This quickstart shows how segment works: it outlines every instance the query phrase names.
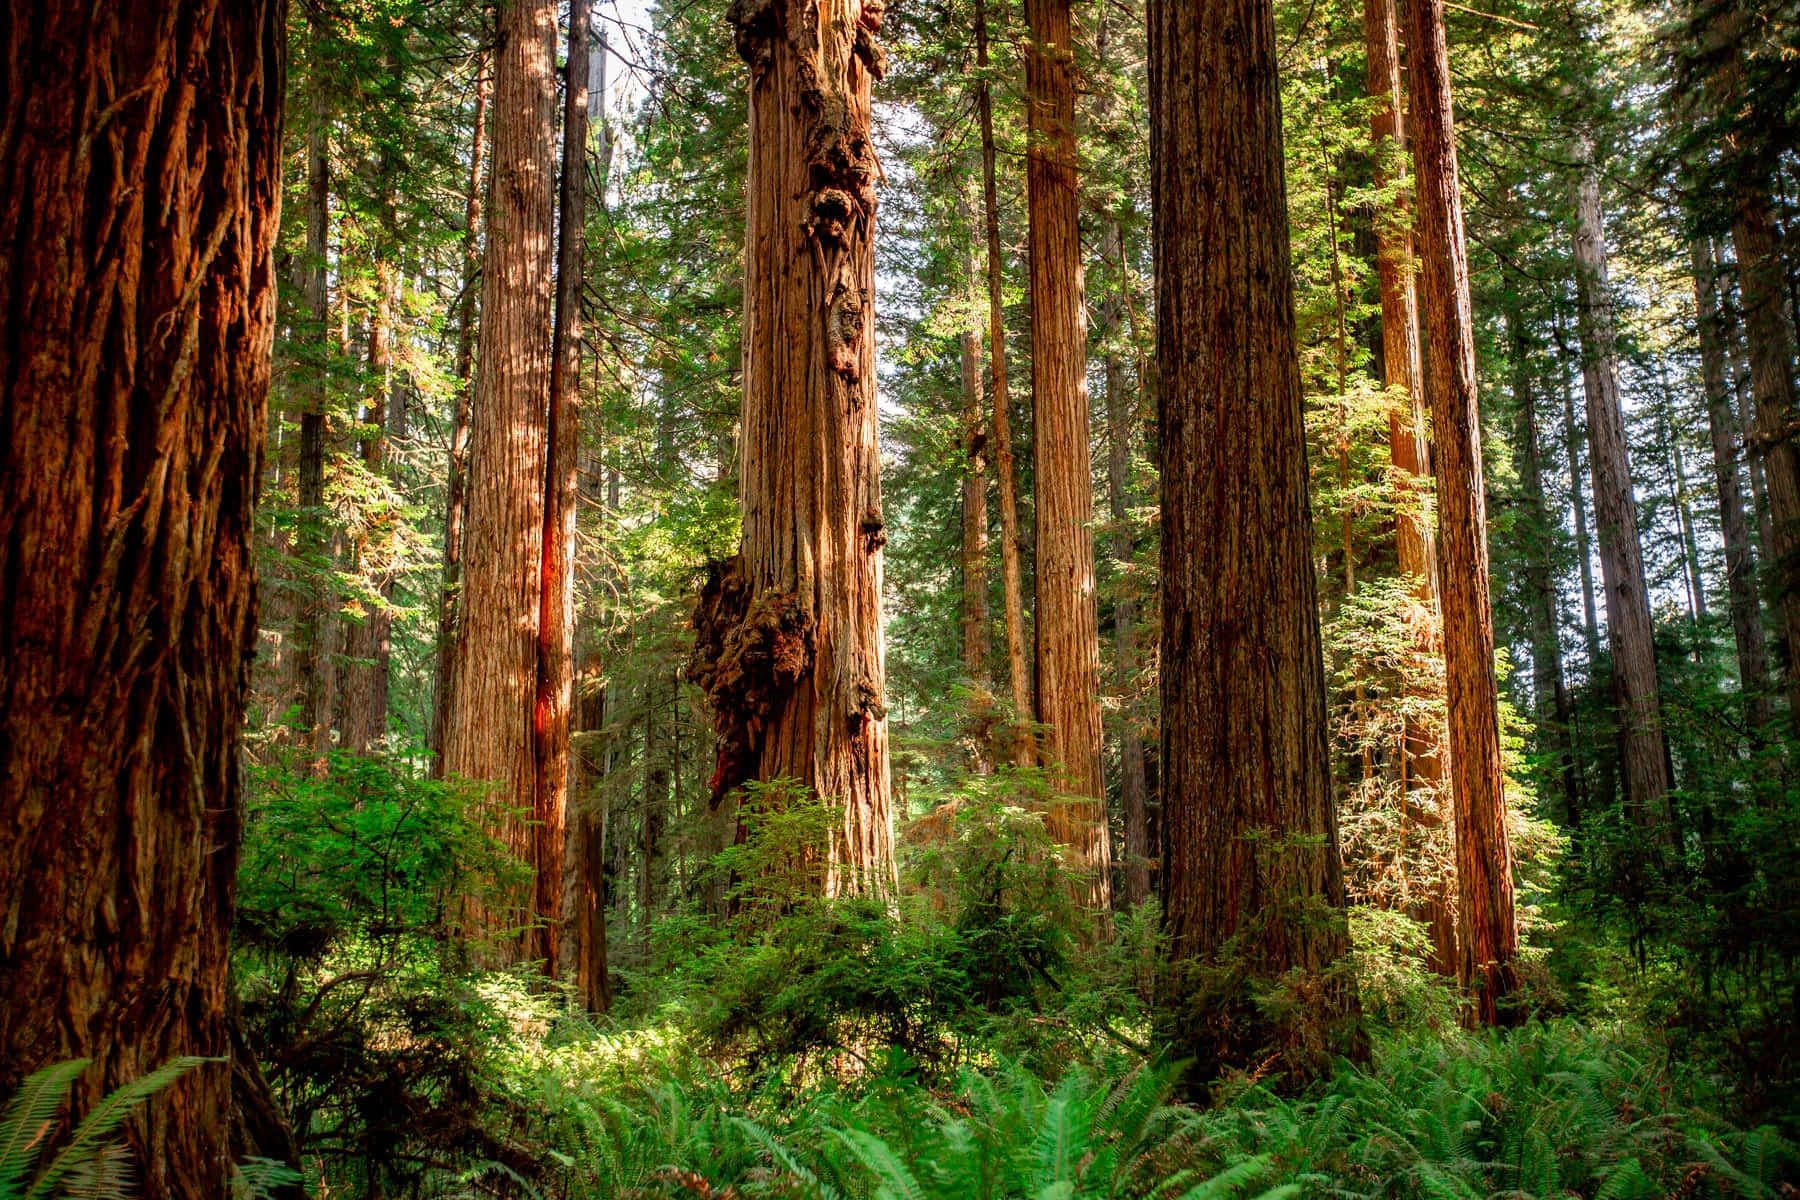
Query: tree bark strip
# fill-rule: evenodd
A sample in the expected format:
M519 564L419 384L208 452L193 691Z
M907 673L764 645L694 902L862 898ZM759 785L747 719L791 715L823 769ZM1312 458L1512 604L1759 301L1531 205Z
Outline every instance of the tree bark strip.
M1203 6L1150 0L1149 60L1160 386L1162 510L1162 894L1168 958L1158 1009L1159 1043L1195 1060L1194 1077L1206 1085L1228 1067L1254 1068L1274 1053L1290 1080L1322 1073L1354 1022L1357 993L1348 969L1344 887L1332 791L1285 193L1273 7L1269 0L1224 0ZM1273 979L1295 998L1276 1015L1254 998Z
M1419 212L1422 273L1421 309L1430 350L1429 373L1438 510L1437 545L1442 610L1458 897L1458 979L1472 1000L1474 1018L1487 1025L1519 1018L1505 1002L1517 986L1515 963L1518 947L1510 849L1500 753L1482 452L1471 305L1442 0L1409 0L1407 39L1412 54L1408 75Z
M0 146L0 474L0 846L0 1093L46 1065L79 1057L93 1060L74 1088L77 1121L105 1094L182 1055L230 1057L228 959L241 821L239 751L256 611L252 505L259 477L274 317L285 55L281 4L141 1L91 9L54 2L13 4L4 26L8 111ZM126 1125L140 1193L150 1200L209 1200L231 1194L232 1065L203 1065L155 1096Z

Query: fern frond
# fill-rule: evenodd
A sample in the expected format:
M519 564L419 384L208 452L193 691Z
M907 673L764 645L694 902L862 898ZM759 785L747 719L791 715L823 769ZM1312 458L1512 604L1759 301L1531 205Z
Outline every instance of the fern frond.
M75 1059L46 1067L27 1077L0 1114L0 1196L19 1194L37 1157L37 1151L44 1137L51 1131L75 1081L90 1063L90 1059Z

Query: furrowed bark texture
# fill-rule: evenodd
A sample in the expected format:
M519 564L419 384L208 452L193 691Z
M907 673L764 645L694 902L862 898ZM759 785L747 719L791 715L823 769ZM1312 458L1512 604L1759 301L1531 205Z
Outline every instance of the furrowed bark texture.
M433 777L442 775L444 736L456 658L456 630L467 491L467 461L472 415L472 381L476 338L476 300L480 280L486 112L491 81L486 57L477 64L469 174L464 210L462 292L458 309L455 372L458 381L450 441L446 485L442 580L439 602L438 647L431 742Z
M1738 466L1738 429L1727 379L1727 362L1716 291L1717 266L1709 237L1690 245L1696 302L1697 328L1717 498L1726 560L1727 603L1733 632L1740 684L1753 737L1767 731L1771 717L1766 639L1762 626L1755 563Z
M1045 727L1045 757L1055 773L1060 794L1046 818L1051 836L1067 849L1078 897L1092 909L1110 908L1110 838L1103 797L1098 634L1086 356L1086 319L1080 239L1073 33L1069 0L1026 0L1024 10L1029 32L1026 56L1028 119L1027 174L1036 506L1035 653L1037 718Z
M1023 546L1018 511L1012 439L1003 298L1005 266L1001 241L991 89L986 76L989 64L985 0L975 0L975 37L978 69L977 108L982 144L984 215L989 312L990 382L993 428L992 447L1001 525L1001 552L1009 692L1017 722L1025 722L1033 712L1026 649L1023 591ZM1035 742L1023 724L1014 727L1012 753L1015 766L1032 766L1036 761Z
M1431 399L1438 520L1436 541L1445 655L1450 774L1454 810L1458 899L1458 979L1474 1001L1473 1015L1485 1025L1512 1018L1503 1002L1516 986L1517 929L1500 755L1483 472L1467 260L1457 166L1451 82L1441 0L1410 0L1408 8L1409 81L1422 266L1421 310L1430 351L1428 389Z
M1579 148L1584 168L1576 187L1575 272L1595 516L1598 536L1627 801L1642 818L1667 834L1666 796L1670 783L1663 742L1653 632L1619 388L1614 323L1610 299L1598 178L1591 164L1591 145Z
M1395 548L1398 570L1416 580L1414 596L1422 611L1413 622L1415 660L1422 664L1441 655L1436 553L1432 522L1431 462L1415 274L1414 227L1410 189L1404 183L1408 151L1395 0L1364 0L1364 30L1368 61L1367 91L1375 102L1371 127L1377 185L1385 188L1400 182L1388 207L1376 216L1374 227L1381 312L1383 382L1393 400L1388 423L1389 456L1396 490ZM1441 826L1448 797L1444 777L1445 746L1432 723L1408 718L1397 756L1407 821ZM1429 964L1443 975L1456 972L1454 904L1448 894L1434 887L1412 905L1412 915L1427 924L1433 948ZM1409 682L1409 694L1422 703L1441 699L1441 691Z
M1160 386L1162 509L1162 894L1169 959L1159 1006L1160 1036L1176 1055L1193 1055L1203 1086L1228 1067L1256 1068L1273 1052L1292 1078L1325 1070L1357 1008L1349 969L1345 895L1332 793L1284 184L1273 9L1268 0L1223 0L1203 6L1150 0L1150 84ZM1279 978L1297 1001L1275 1017L1254 1002L1252 991Z
M563 897L564 844L567 835L574 672L574 579L579 431L578 377L584 256L591 4L586 0L572 3L565 73L557 286L554 320L540 568L536 695L533 716L536 913L557 915L547 922L533 956L547 960L547 974L557 978L563 927L574 913Z
M1762 466L1769 521L1765 550L1787 655L1785 684L1789 699L1790 719L1800 725L1800 585L1800 510L1800 451L1794 443L1795 402L1794 359L1781 297L1781 264L1778 235L1765 189L1748 184L1739 190L1732 234L1739 270L1739 284L1751 388L1756 410L1756 447Z
M495 52L492 121L493 177L490 190L477 365L471 402L471 437L463 573L445 727L444 768L448 775L495 782L489 826L520 860L541 868L540 844L560 837L561 823L533 826L546 815L536 806L534 736L546 457L546 422L552 365L552 189L555 176L554 128L556 5L548 0L512 0L499 9L499 37ZM468 912L473 931L492 934L532 926L524 939L505 938L490 948L495 964L544 955L540 924L557 913L536 911L536 897L506 912Z
M838 814L821 867L825 893L891 895L895 887L881 604L883 528L875 382L873 238L879 168L870 139L870 90L885 61L875 38L883 17L879 0L736 0L729 15L750 74L750 143L744 332L741 489L743 528L741 555L725 574L711 630L702 629L699 674L712 702L721 742L714 803L745 780L793 779L816 792Z
M0 553L0 1033L0 1094L40 1067L79 1056L94 1060L74 1091L77 1118L106 1093L181 1055L229 1056L228 949L240 833L239 740L255 627L252 509L260 463L276 294L271 251L278 227L284 12L281 3L142 2L92 9L52 2L15 4L1 21L0 92L9 98L0 127ZM229 1194L232 1066L203 1065L157 1096L126 1127L143 1196L209 1200Z

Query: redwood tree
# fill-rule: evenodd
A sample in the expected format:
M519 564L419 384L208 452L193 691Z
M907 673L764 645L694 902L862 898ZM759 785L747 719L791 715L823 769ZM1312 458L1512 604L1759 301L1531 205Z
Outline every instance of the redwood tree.
M1162 494L1162 780L1164 861L1160 876L1169 959L1158 1006L1161 1037L1174 1054L1195 1057L1197 1078L1208 1082L1226 1067L1255 1068L1272 1052L1295 1077L1323 1071L1357 1002L1349 967L1344 885L1333 803L1284 181L1273 6L1270 0L1222 0L1204 5L1152 0L1149 9L1151 142L1158 295ZM1256 994L1277 979L1295 1002L1267 1007Z
M537 797L534 731L546 474L546 426L552 362L552 230L556 17L555 0L513 0L500 6L491 113L492 163L477 362L471 399L471 438L462 577L444 724L443 763L446 774L496 783L491 827L520 859L541 869L561 861L562 813L545 810ZM552 957L554 943L541 924L557 914L533 905L537 922L522 912L470 913L471 923L490 932L531 925L524 943L494 946L496 959Z
M14 4L3 24L10 135L0 143L0 322L0 616L0 1001L0 1093L49 1063L82 1056L93 1061L76 1087L75 1109L179 1055L229 1056L227 948L241 819L238 754L255 613L251 510L259 468L273 324L284 56L281 4L143 0L91 9L51 2ZM205 1200L230 1194L231 1067L208 1063L157 1096L129 1129L144 1195Z
M1069 849L1079 893L1090 907L1104 910L1110 903L1110 842L1102 786L1098 622L1095 575L1086 347L1087 333L1079 225L1078 164L1075 121L1075 65L1070 0L1024 0L1029 34L1026 57L1028 121L1027 171L1036 519L1035 623L1036 713L1045 730L1047 759L1062 793L1047 820L1053 838Z
M883 7L874 0L735 0L729 16L750 75L748 197L744 301L741 498L744 524L739 556L717 567L697 611L696 677L707 691L719 737L714 803L748 780L794 779L815 792L836 814L820 867L824 892L891 894L895 888L881 602L884 529L880 494L873 307L877 163L870 130L871 87L885 64L877 41Z
M1458 896L1458 978L1474 999L1474 1015L1485 1024L1510 1017L1502 1002L1514 989L1518 939L1500 754L1482 456L1467 259L1457 167L1448 49L1443 23L1443 0L1408 0L1409 83L1422 267L1421 309L1429 345L1428 390L1431 400L1438 517L1436 542L1442 612Z

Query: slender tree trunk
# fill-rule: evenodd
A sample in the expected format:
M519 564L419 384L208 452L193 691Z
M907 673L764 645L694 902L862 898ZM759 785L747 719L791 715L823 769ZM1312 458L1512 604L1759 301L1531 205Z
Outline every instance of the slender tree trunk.
M1418 682L1431 677L1426 665L1441 654L1436 552L1432 523L1431 462L1415 277L1414 230L1410 188L1405 181L1408 153L1395 0L1364 0L1364 29L1368 58L1368 92L1375 102L1371 129L1377 185L1395 188L1393 199L1374 221L1381 316L1383 381L1390 397L1388 448L1396 493L1395 546L1398 570L1415 580L1414 595L1425 619L1413 619L1415 669L1409 673L1408 694L1419 707L1442 699L1436 685ZM1445 748L1434 722L1408 717L1396 755L1406 820L1441 826L1448 797L1444 776ZM1432 941L1431 967L1447 976L1456 972L1454 904L1446 890L1433 889L1414 908L1413 915L1427 926Z
M325 662L325 618L334 595L329 585L324 484L330 310L328 304L328 236L330 216L329 106L323 81L311 80L306 147L307 181L306 240L295 277L307 320L307 336L314 343L303 379L296 490L299 519L295 552L307 575L295 630L294 671L300 720L309 741L319 746L320 730L329 730L332 701ZM310 43L315 60L323 56L321 32L314 26Z
M1800 494L1800 452L1794 444L1795 408L1794 360L1781 297L1781 265L1777 236L1766 190L1747 184L1739 190L1732 233L1737 259L1752 392L1756 406L1755 444L1762 466L1769 517L1769 541L1765 543L1765 556L1786 647L1785 681L1791 720L1800 725L1800 585Z
M74 1057L91 1060L74 1087L72 1122L93 1111L101 1096L182 1055L230 1058L228 956L241 824L239 745L256 626L253 500L259 476L275 308L273 248L279 224L284 35L281 4L143 1L91 10L59 3L15 3L3 24L9 132L0 145L0 456L0 810L0 1093L11 1093L28 1073ZM232 1064L212 1061L156 1095L125 1125L140 1193L150 1200L207 1200L231 1194Z
M579 844L578 901L574 923L579 928L575 958L577 994L588 1012L603 1013L609 1009L611 998L606 911L608 813L603 771L597 739L575 755L580 801L580 818L572 824L571 840ZM605 690L598 683L602 665L596 653L584 663L583 674L587 679L576 700L580 730L598 735L605 727Z
M1196 1060L1194 1078L1208 1084L1228 1067L1251 1069L1277 1053L1283 1073L1295 1081L1321 1073L1355 1022L1357 993L1347 966L1345 896L1332 791L1285 196L1273 5L1266 0L1224 0L1203 6L1150 0L1149 61L1160 385L1162 512L1162 896L1169 957L1158 1012L1159 1042ZM1258 1001L1275 980L1293 1002L1273 1010Z
M859 0L735 0L731 13L739 52L750 67L750 137L744 331L740 556L715 576L697 612L696 673L712 703L720 750L712 787L715 806L746 780L794 779L814 792L837 814L821 866L824 893L892 895L895 886L881 603L884 529L880 491L874 344L874 226L878 167L870 138L870 87L883 68L880 5Z
M1754 739L1769 728L1770 714L1767 650L1761 619L1754 559L1737 462L1739 433L1727 378L1727 362L1716 293L1717 265L1709 239L1700 239L1690 246L1697 310L1697 326L1717 497L1725 552L1727 595L1738 665L1740 689L1745 698L1747 717Z
M473 126L469 173L464 212L463 279L457 319L458 327L455 366L457 385L448 461L442 583L439 606L437 671L431 741L434 777L442 774L445 726L449 711L449 698L456 664L457 618L467 492L467 458L471 425L472 379L476 338L476 301L481 263L481 233L486 111L491 80L485 56L476 66Z
M964 670L972 686L985 698L989 679L990 633L987 572L988 550L987 470L988 427L981 380L981 325L972 250L965 244L961 265L970 314L959 339L963 395L962 430L965 464L962 482L962 657ZM973 765L978 775L992 773L992 752L984 730L972 740ZM973 210L966 194L959 191L959 214L964 229L973 229ZM976 703L985 709L989 702L983 698Z
M1658 418L1662 434L1670 448L1673 495L1691 621L1697 623L1709 616L1683 456L1679 429L1673 413L1674 397L1668 381L1665 360L1659 356L1655 362L1661 405Z
M1474 344L1443 0L1411 0L1408 7L1409 83L1418 197L1422 280L1421 311L1430 348L1429 373L1438 510L1437 545L1442 612L1458 896L1458 979L1474 1001L1473 1015L1483 1025L1518 1019L1505 1002L1516 987L1517 930L1500 749L1486 530L1484 475L1476 388Z
M1012 757L1017 766L1030 766L1036 762L1035 744L1025 724L1033 711L1027 661L1023 589L1023 546L1018 513L1012 440L1003 299L1004 271L996 172L996 148L992 109L985 0L975 0L975 35L978 67L977 106L982 142L984 209L989 307L990 387L993 409L992 448L1001 521L1001 549L1009 689L1015 716Z
M1566 818L1571 825L1580 823L1582 809L1579 776L1570 746L1570 700L1565 683L1560 641L1561 609L1551 558L1553 524L1545 501L1535 389L1528 347L1520 318L1510 310L1506 313L1513 373L1512 390L1520 422L1518 442L1522 485L1533 534L1525 567L1526 585L1533 598L1531 613L1534 704L1537 722L1556 761L1563 786Z
M1138 605L1122 579L1112 610L1115 670L1121 699L1118 724L1119 755L1119 794L1125 841L1124 885L1126 906L1135 907L1149 898L1151 854L1148 837L1148 786L1145 751L1134 699L1138 668ZM1125 315L1125 289L1129 287L1122 233L1117 218L1107 215L1103 254L1121 266L1117 293L1107 298L1102 319L1109 345L1104 360L1108 441L1107 478L1109 512L1112 528L1110 551L1122 575L1130 570L1136 551L1130 524L1130 482L1137 409L1135 392L1127 386L1125 365L1110 345L1121 333Z
M1615 691L1618 701L1621 752L1628 803L1663 836L1668 835L1666 796L1670 783L1662 736L1653 633L1619 391L1612 308L1610 300L1598 179L1591 160L1591 143L1579 147L1583 169L1576 188L1577 222L1574 241L1579 332L1581 339L1591 467Z
M354 553L358 571L366 579L374 575L375 602L345 628L345 657L337 698L340 748L354 754L365 754L386 735L391 669L390 647L392 586L390 522L378 518L358 533ZM370 318L366 360L373 386L364 405L359 453L365 471L376 479L385 473L389 410L393 389L392 321L400 277L388 256L396 247L384 237L376 266L375 306ZM391 230L392 208L389 204L384 225Z
M492 947L495 962L550 958L547 924L557 920L557 906L543 912L536 888L547 864L561 865L547 850L561 838L561 824L537 804L534 724L537 694L543 542L546 516L546 422L553 369L552 281L556 4L549 0L513 0L499 8L500 29L494 65L493 128L494 179L490 192L477 368L473 386L466 539L444 739L445 773L499 784L489 820L493 831L515 856L533 867L533 893L513 911L469 913L475 933L527 928L524 938Z
M1052 838L1068 848L1078 895L1088 907L1102 911L1110 907L1110 840L1102 782L1098 623L1094 576L1093 508L1086 373L1086 322L1079 226L1078 168L1075 121L1075 69L1070 0L1024 0L1029 33L1026 62L1029 138L1026 157L1029 240L1036 517L1035 619L1037 720L1045 727L1046 759L1056 773L1059 795L1047 818Z
M567 836L574 673L574 585L579 433L579 363L585 236L591 0L572 0L564 76L563 149L560 182L556 289L546 447L536 659L536 690L533 716L536 912L549 923L532 956L547 960L547 973L556 978L562 928L569 914L563 893L564 844Z

